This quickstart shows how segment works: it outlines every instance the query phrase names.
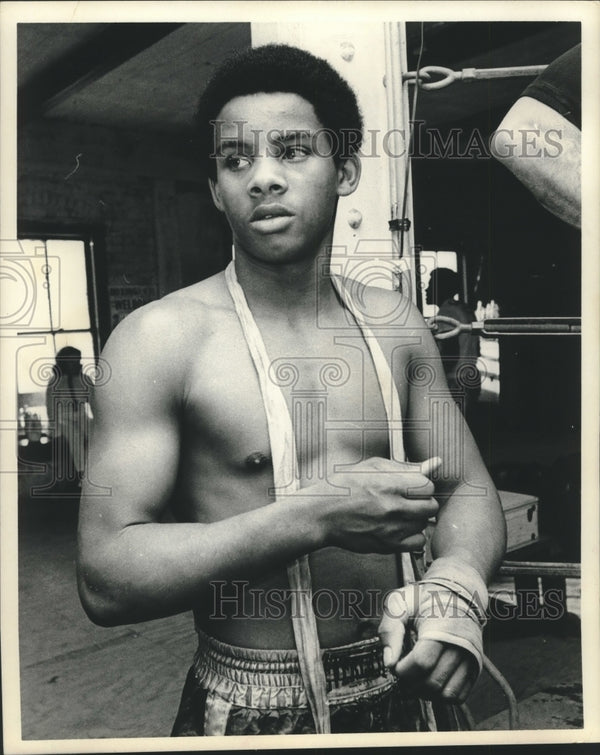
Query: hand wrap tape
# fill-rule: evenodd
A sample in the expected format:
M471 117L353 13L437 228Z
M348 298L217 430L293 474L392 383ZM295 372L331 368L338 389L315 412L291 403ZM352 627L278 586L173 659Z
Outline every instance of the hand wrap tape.
M486 611L488 603L488 594L486 585L477 571L465 563L451 557L443 557L434 561L422 580L418 582L395 591L390 606L406 606L406 611L411 618L418 640L426 639L440 641L461 647L471 653L477 662L480 673L483 665L483 650L482 629L486 622Z

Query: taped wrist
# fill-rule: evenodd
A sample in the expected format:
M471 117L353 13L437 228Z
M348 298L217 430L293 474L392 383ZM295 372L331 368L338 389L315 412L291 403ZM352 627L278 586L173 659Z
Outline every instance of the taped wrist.
M415 591L414 604L418 607L414 617L414 625L419 639L429 639L444 642L462 647L474 656L481 672L483 661L483 649L482 630L486 622L486 611L488 604L488 594L486 585L476 570L460 560L447 557L443 557L434 561L422 580L412 586Z

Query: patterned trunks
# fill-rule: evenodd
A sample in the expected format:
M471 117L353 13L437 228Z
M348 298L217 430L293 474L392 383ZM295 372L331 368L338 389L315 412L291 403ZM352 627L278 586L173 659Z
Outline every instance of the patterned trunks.
M291 734L315 733L314 723L307 702L295 650L260 650L231 646L199 633L199 646L185 684L172 736ZM375 638L323 651L323 661L326 674L332 733L456 730L460 728L460 711L448 705L438 705L404 695L395 679L383 666L380 638Z

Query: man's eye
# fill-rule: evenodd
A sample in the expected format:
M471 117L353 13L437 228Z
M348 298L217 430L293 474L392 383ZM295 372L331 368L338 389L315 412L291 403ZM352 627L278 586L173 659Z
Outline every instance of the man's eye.
M294 145L286 147L284 154L284 158L288 160L293 160L298 161L305 158L309 155L309 150L303 146Z
M241 170L250 165L250 158L246 156L242 155L228 155L225 159L225 163L226 167L230 170L235 171Z

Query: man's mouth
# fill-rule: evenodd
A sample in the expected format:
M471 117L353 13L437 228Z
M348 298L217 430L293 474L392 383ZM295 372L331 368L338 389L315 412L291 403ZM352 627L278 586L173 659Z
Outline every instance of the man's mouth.
M293 221L293 213L284 206L273 203L260 205L255 208L250 217L250 222L255 230L260 233L265 234L277 233L286 230Z
M255 222L263 220L268 220L273 218L290 217L294 214L283 205L272 203L259 205L255 208L250 217L250 222Z

